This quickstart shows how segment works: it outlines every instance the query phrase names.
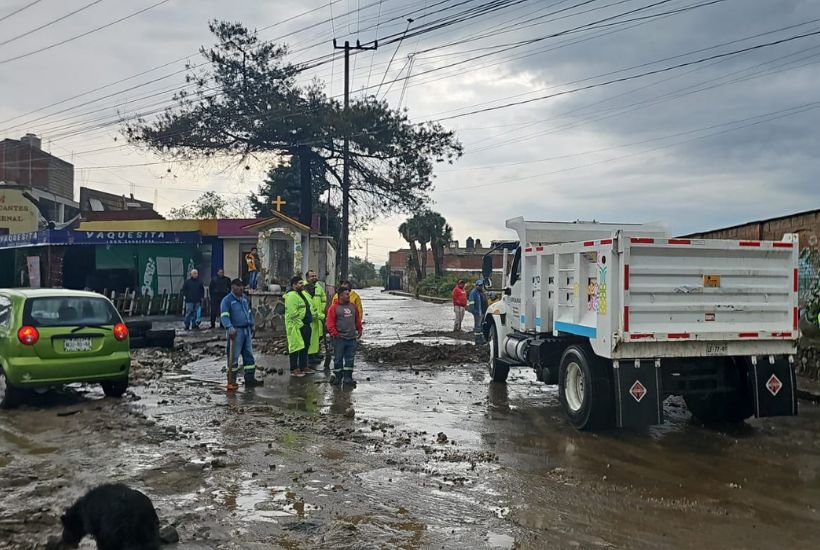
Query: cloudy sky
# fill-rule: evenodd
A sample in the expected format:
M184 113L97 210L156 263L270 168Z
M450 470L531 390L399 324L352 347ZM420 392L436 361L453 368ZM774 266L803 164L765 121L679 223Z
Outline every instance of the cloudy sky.
M820 207L819 158L820 94L820 26L820 0L460 0L235 0L2 0L0 6L0 137L18 137L29 131L42 136L44 149L75 163L77 184L154 200L163 212L208 190L239 197L256 188L266 172L261 164L250 170L202 170L163 160L125 145L116 119L161 108L183 83L185 62L199 62L198 47L212 43L206 25L211 18L238 21L260 30L262 39L286 42L295 62L332 53L332 38L365 42L404 31L438 19L451 25L353 58L353 92L377 93L396 106L407 107L413 121L440 119L463 141L466 155L455 164L438 168L433 206L453 225L457 240L510 238L503 220L520 215L539 220L662 221L676 235ZM358 247L369 237L371 259L379 263L402 243L396 231L400 218L380 220L365 234L355 235ZM303 76L324 80L331 96L342 93L342 62L322 65ZM499 10L456 22L461 13L492 3Z

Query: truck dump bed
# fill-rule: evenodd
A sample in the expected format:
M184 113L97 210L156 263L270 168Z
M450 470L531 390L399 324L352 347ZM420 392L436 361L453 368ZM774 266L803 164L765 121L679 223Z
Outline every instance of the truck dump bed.
M522 249L521 282L524 286L518 322L519 330L571 334L588 337L598 355L614 359L706 356L711 355L774 355L795 353L797 334L797 249L793 242L681 239L636 236L618 231L609 238L571 243L546 245L531 242Z

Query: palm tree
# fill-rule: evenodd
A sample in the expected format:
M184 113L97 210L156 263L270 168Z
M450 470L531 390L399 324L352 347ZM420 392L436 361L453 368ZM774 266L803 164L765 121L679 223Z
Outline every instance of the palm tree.
M438 278L444 276L444 249L452 239L452 228L439 213L428 211L424 216L433 254L435 274Z
M430 213L428 211L415 215L411 221L416 225L416 236L420 246L420 265L422 278L426 278L427 274L428 248L428 243L432 243L433 235L428 217Z
M398 229L401 236L408 242L410 249L410 267L415 270L419 281L423 279L421 268L419 263L418 250L416 246L417 236L417 225L411 218L401 224Z

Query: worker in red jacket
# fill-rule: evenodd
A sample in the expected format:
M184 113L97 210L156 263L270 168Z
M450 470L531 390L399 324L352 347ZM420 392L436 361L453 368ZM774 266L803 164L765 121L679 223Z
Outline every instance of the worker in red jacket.
M467 294L465 290L465 284L464 280L459 280L454 288L452 292L452 299L455 313L454 332L460 332L467 305Z
M328 310L326 323L329 334L333 337L334 355L334 372L331 376L330 383L334 385L344 385L355 387L356 383L353 377L354 358L358 342L363 332L362 320L355 304L351 302L350 294L351 290L346 287L341 287L338 293L338 300L333 302Z

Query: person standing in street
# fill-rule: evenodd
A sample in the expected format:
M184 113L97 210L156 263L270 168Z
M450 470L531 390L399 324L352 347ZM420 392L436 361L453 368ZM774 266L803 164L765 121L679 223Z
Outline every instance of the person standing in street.
M256 290L258 282L259 259L256 246L248 253L245 258L249 277L249 281L248 285L251 290Z
M475 342L478 344L484 344L484 339L481 328L483 314L486 310L488 306L486 296L484 293L484 282L480 279L476 281L475 286L471 291L469 295L468 305L468 309L474 318L474 330Z
M354 361L358 340L362 337L363 329L362 321L357 308L350 300L350 289L344 288L339 291L338 300L329 308L327 318L327 329L333 338L334 354L334 371L329 382L334 385L347 385L351 387L357 387L353 376Z
M468 302L467 298L467 294L465 290L465 284L464 280L459 280L453 289L452 294L452 298L455 316L454 327L454 332L461 332L462 328L462 324Z
M217 319L221 313L220 308L222 301L232 289L232 284L231 279L226 276L223 268L219 268L216 277L212 278L209 284L210 310L210 323L211 329L215 328Z
M304 280L300 275L291 279L291 290L285 294L285 327L288 345L291 376L300 377L316 372L308 366L308 350L312 334L311 325L315 316L315 312L312 300L304 291Z
M334 305L338 300L338 293L345 289L350 290L350 302L355 306L358 311L360 319L361 319L363 323L363 311L362 302L360 296L353 289L351 281L341 281L339 285L339 290L334 296L332 302Z
M198 270L193 269L190 274L190 278L186 280L183 285L182 292L184 299L184 322L185 330L198 329L199 325L197 321L197 311L203 301L205 293L204 285L198 277Z
M327 304L327 295L325 290L319 282L318 277L315 271L310 270L306 273L307 279L305 286L305 291L312 301L316 315L313 319L311 327L311 339L308 348L309 363L311 366L321 363L323 359L320 349L321 340L324 335Z
M244 294L244 283L238 278L231 281L230 293L223 298L220 304L220 318L222 326L226 329L228 340L228 368L233 370L236 376L240 371L239 360L241 355L244 371L244 382L246 388L264 385L263 381L256 379L255 374L256 369L255 360L252 350L252 339L255 333L254 319L248 300ZM236 387L230 387L227 389L236 389Z

